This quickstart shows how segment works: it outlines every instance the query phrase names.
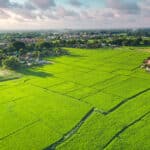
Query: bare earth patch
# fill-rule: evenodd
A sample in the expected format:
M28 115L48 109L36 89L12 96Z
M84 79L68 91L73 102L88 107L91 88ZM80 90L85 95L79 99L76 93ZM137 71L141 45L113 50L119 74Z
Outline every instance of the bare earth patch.
M0 72L0 76L7 76L11 74L11 71L7 70L5 70L1 69Z
M142 48L144 49L139 49L139 51L145 52L149 52L150 54L150 48Z
M0 81L12 80L13 79L19 78L22 76L20 74L10 70L4 69L0 69Z

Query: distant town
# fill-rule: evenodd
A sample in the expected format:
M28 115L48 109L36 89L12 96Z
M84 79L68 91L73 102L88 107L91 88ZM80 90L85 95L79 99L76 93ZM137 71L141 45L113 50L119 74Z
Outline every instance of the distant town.
M19 41L23 42L27 44L34 44L41 41L45 41L51 43L51 45L61 47L63 46L88 48L89 47L96 47L96 48L108 46L129 46L150 45L150 29L137 29L135 30L129 29L125 30L72 30L52 31L34 31L30 32L26 31L20 31L12 32L8 31L4 33L0 32L0 48L4 48L9 45L10 42L15 41Z
M66 54L65 50L63 50L64 47L79 48L84 48L88 49L92 48L114 48L122 46L150 46L150 29L143 29L133 30L129 29L127 30L74 30L52 31L34 31L30 32L24 31L10 32L1 32L0 35L0 64L5 67L12 68L17 68L18 65L21 64L25 65L30 66L37 64L39 64L48 63L41 58L48 56L57 56L61 55Z

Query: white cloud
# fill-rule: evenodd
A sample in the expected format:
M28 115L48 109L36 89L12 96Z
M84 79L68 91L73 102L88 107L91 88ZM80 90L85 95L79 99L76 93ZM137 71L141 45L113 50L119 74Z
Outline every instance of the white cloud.
M9 25L8 28L10 27L14 28L14 26L19 27L25 28L29 26L32 28L67 28L65 27L72 28L101 28L136 27L150 27L150 0L142 0L139 2L133 2L118 0L106 0L106 7L97 9L96 8L78 7L76 6L87 5L79 2L81 1L68 0L68 4L75 6L73 10L72 7L67 7L59 5L53 0L28 0L24 3L20 3L13 2L13 3L8 0L0 0L0 22L2 22L0 25L1 28L4 28L4 24ZM11 23L11 27L8 23L9 20Z

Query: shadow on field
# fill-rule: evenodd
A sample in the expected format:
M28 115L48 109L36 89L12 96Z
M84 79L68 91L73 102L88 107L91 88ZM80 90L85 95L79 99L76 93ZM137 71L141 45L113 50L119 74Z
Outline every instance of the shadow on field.
M45 78L46 77L52 77L53 75L53 74L41 71L38 71L37 69L37 71L30 68L24 68L20 70L17 71L20 73L24 75L34 76L39 77Z
M74 54L70 54L67 56L74 57L78 57L81 58L86 57L88 56L82 55Z

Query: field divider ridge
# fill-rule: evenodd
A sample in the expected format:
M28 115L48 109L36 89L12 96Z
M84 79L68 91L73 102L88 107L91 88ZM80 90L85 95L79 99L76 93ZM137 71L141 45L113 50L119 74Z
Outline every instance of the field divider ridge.
M20 97L12 98L12 100L9 100L5 102L0 103L1 104L5 104L18 101L23 99L24 98L28 96L22 96L24 97Z
M149 90L150 92L150 88L149 88L147 89L146 89L142 91L141 91L138 93L130 97L125 99L115 106L108 111L106 112L106 116L107 115L113 112L121 106L131 100L143 94L144 93L148 92Z
M62 136L62 138L61 138L57 141L46 148L43 150L55 150L57 146L71 138L80 128L85 122L93 113L95 110L94 106L91 110L90 108L90 111L86 113L86 114L73 128Z
M90 103L86 102L83 101L74 97L64 94L58 92L45 88L39 86L33 85L31 83L31 86L37 87L42 89L49 94L50 94L50 92L58 94L64 96L68 97L72 99L80 102L83 103L90 105L92 105Z
M27 124L21 128L18 129L12 132L7 135L4 136L0 138L0 141L4 140L10 136L14 135L15 134L18 132L19 132L23 130L28 127L29 127L35 124L40 121L42 120L38 119L36 120L35 121L28 124Z
M118 137L129 128L139 122L143 119L148 115L150 114L150 111L147 112L138 118L133 121L127 125L125 126L114 135L104 146L103 149L105 149Z

